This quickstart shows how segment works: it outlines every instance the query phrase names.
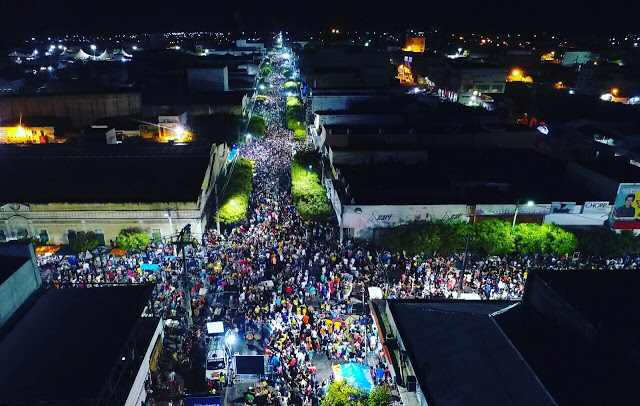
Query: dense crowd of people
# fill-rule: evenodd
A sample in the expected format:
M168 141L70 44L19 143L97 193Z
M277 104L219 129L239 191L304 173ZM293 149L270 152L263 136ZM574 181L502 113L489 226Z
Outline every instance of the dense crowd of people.
M156 283L155 309L167 322L167 328L178 330L190 305L195 323L192 330L176 331L174 344L168 347L170 364L158 380L181 389L175 371L180 364L188 363L192 352L203 346L198 341L205 321L212 317L213 307L207 292L236 291L225 317L226 324L240 333L258 332L271 369L271 378L261 386L255 386L247 396L248 403L254 402L256 397L264 397L269 405L317 406L327 389L329 374L318 371L316 360L320 357L334 363L353 362L372 366L374 381L387 384L389 373L385 368L375 328L365 311L355 314L354 305L360 304L363 310L369 287L379 287L387 298L457 297L458 291L485 299L515 299L522 296L528 270L533 268L564 269L577 266L572 258L502 257L475 257L459 255L410 255L376 251L365 245L350 241L340 244L337 225L330 222L307 222L298 217L290 191L290 169L292 154L305 147L305 142L295 140L286 126L286 97L283 92L285 77L282 72L288 63L280 54L272 60L272 71L268 78L271 85L264 102L255 106L255 110L265 118L266 128L264 137L249 142L240 148L240 154L254 162L253 191L246 220L219 233L212 229L201 238L186 256L189 286L184 286L182 274L184 264L171 245L153 244L143 253L84 260L52 256L39 258L43 279L59 287L68 284L90 287L110 283ZM592 258L581 261L582 267L635 268L638 260L631 259L603 262ZM144 264L157 264L157 269L143 269ZM187 303L186 289L190 291L191 303ZM466 271L460 281L463 260Z

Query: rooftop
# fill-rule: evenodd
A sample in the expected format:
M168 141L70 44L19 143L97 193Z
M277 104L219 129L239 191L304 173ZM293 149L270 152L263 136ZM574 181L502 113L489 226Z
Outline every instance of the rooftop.
M430 405L472 404L528 405L586 405L640 404L636 383L640 378L640 326L630 321L636 319L640 307L634 297L603 287L612 280L624 286L636 286L640 277L638 272L616 271L571 270L567 271L530 271L523 301L391 300L387 301L401 340L404 345L421 387Z
M0 342L0 357L2 364L0 371L0 403L51 401L78 402L98 398L120 357L146 305L153 288L147 285L84 289L76 288L50 290L43 294L20 321Z
M477 150L473 149L453 151L449 149L440 150L433 148L428 150L427 163L416 165L388 164L351 166L342 164L338 168L349 185L355 204L512 204L519 200L531 200L542 203L548 203L552 201L570 201L581 202L593 200L608 200L611 196L600 196L564 177L566 169L564 163L552 159L532 150Z
M182 202L196 202L200 194L203 179L209 164L211 144L165 145L85 145L51 144L22 146L0 145L0 171L13 175L0 177L0 202L51 203L69 203Z
M12 256L4 255L0 255L0 284L4 283L8 278L12 276L15 272L27 262L31 259L27 257Z
M485 302L467 303L463 301L434 302L388 301L400 336L405 346L423 392L429 405L537 405L556 405L543 386L494 321L491 315L512 306L513 302ZM423 326L423 333L418 335L415 330L416 325Z

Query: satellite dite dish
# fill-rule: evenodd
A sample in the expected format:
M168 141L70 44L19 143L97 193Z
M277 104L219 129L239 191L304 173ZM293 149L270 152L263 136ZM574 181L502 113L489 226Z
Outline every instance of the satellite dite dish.
M207 330L208 334L220 334L224 333L224 325L222 321L217 321L215 322L210 322L206 323Z

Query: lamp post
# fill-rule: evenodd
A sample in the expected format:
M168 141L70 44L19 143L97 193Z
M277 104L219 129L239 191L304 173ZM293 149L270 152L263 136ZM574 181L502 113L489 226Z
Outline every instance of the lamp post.
M96 45L93 45L93 43L90 47L93 52L93 57L94 61L96 57L95 52L96 54L96 49L97 49Z
M512 225L512 229L515 227L517 216L518 215L520 206L521 206L519 200L518 200L516 204ZM530 200L526 203L528 207L533 207L535 203L532 201Z

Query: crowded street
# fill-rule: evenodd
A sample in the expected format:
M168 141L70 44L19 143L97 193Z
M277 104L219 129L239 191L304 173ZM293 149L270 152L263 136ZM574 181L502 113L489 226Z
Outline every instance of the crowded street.
M43 280L57 288L68 286L87 287L115 284L150 283L156 287L154 306L147 313L162 316L165 326L163 349L149 389L152 405L181 404L186 395L220 395L224 404L252 404L318 406L331 381L333 366L350 362L369 366L374 384L386 386L395 397L397 391L367 306L370 288L379 288L385 298L463 298L512 300L522 298L528 270L581 268L636 269L637 259L606 260L582 258L578 264L572 258L454 255L394 253L357 241L340 241L336 219L319 222L307 222L298 217L291 193L291 164L294 153L312 148L309 141L296 140L286 121L285 69L293 66L283 51L276 51L272 59L265 102L255 104L253 113L265 118L264 137L254 137L238 148L240 155L254 163L253 190L246 219L239 223L226 226L218 233L214 225L205 235L192 237L193 243L182 253L169 241L151 244L143 254L107 255L106 260L85 260L69 257L45 256L38 258ZM230 354L265 355L266 371L264 375L250 378L237 375L230 360L216 379L205 377L208 338L206 324L212 321L221 321L233 339L228 341Z

